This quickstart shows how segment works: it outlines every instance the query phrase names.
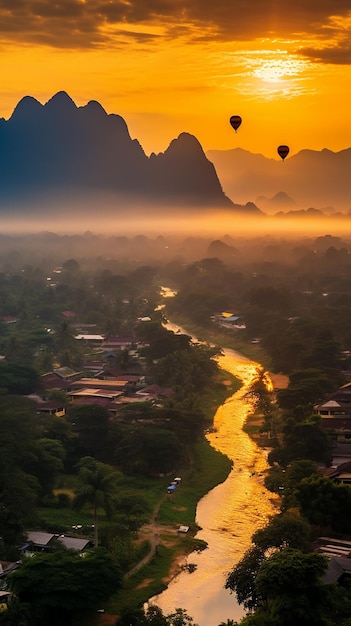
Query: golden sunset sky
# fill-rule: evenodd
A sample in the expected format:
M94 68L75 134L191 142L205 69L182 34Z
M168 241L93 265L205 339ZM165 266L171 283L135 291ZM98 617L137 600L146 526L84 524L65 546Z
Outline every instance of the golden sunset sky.
M91 100L98 100L108 113L117 113L125 119L132 138L138 139L146 153L164 151L172 140L184 131L196 135L205 150L241 148L277 159L276 146L287 143L293 155L303 148L341 150L351 146L350 96L351 92L351 0L0 0L0 117L9 118L19 100L28 94L44 104L58 91L65 90L79 107ZM237 134L228 125L231 114L241 114L243 122Z

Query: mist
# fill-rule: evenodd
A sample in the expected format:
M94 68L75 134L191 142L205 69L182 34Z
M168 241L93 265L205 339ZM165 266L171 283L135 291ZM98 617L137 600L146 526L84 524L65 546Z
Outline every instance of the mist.
M351 218L345 215L316 217L300 216L295 218L290 215L275 217L258 214L210 209L187 209L172 206L162 207L132 206L126 203L124 212L119 205L117 213L113 198L95 203L91 197L77 206L58 203L44 203L36 213L31 206L30 219L18 205L17 212L2 219L0 233L0 271L5 272L9 269L19 271L26 265L41 264L52 266L60 265L67 259L74 258L90 269L109 268L115 271L117 266L130 268L146 264L188 264L207 258L220 260L230 267L257 261L281 262L288 264L296 262L296 256L314 252L323 240L325 247L334 247L351 251Z
M74 193L63 194L59 192L37 195L29 201L22 200L5 204L2 208L0 232L11 234L23 234L49 231L60 234L81 234L87 231L100 235L131 235L144 234L150 236L166 235L220 237L226 234L243 237L272 236L280 237L311 236L330 234L349 236L351 232L351 216L344 213L327 214L315 209L284 212L283 210L277 211L275 215L267 215L250 202L246 206L236 205L226 208L178 205L174 202L146 203L142 197L102 192L84 193L76 189Z

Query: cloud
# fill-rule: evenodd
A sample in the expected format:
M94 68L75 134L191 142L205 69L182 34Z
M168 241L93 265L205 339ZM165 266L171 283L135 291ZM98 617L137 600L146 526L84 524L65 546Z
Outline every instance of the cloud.
M180 38L190 41L250 41L267 38L288 38L300 43L301 53L317 62L326 63L350 63L349 41L351 32L351 19L350 0L295 0L289 3L276 0L175 0L54 0L0 0L0 38L4 41L9 41L52 46L62 48L84 49L125 45L128 41L153 44L161 38L172 39ZM332 37L334 42L332 47L327 47Z
M339 65L351 65L351 44L345 42L344 46L335 47L315 48L303 48L299 50L299 53L315 63L321 63Z

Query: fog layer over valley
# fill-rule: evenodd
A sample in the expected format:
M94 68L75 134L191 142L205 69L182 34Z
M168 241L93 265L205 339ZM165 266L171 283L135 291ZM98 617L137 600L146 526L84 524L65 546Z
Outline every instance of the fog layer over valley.
M83 268L98 269L102 267L135 267L148 263L160 264L161 267L173 263L182 267L186 264L200 261L204 259L217 259L230 267L253 265L258 262L294 265L304 258L320 260L320 255L325 253L330 249L346 261L351 253L351 234L337 235L315 235L312 228L312 233L301 235L274 233L246 237L239 231L237 236L226 234L215 236L190 234L164 235L140 231L129 233L104 235L88 231L81 234L73 234L45 231L24 234L0 232L0 262L2 271L21 271L26 264L43 266L59 265L71 258L76 259Z

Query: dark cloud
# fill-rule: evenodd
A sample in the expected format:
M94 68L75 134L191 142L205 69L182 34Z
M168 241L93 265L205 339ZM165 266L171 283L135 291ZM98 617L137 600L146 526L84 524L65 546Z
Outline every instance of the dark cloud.
M337 65L351 65L351 42L345 42L345 44L341 46L337 47L313 48L302 48L298 53L316 63L332 64Z
M328 41L351 28L351 11L350 0L297 0L284 2L280 0L133 0L127 2L121 0L0 0L0 39L52 45L56 47L87 48L122 44L128 38L143 42L153 38L149 31L152 25L162 24L165 38L181 37L190 40L246 41L268 37L302 39L316 39L320 42L314 51L311 47L302 51L305 56L322 63L350 63L349 45L346 37L333 47L328 47Z

